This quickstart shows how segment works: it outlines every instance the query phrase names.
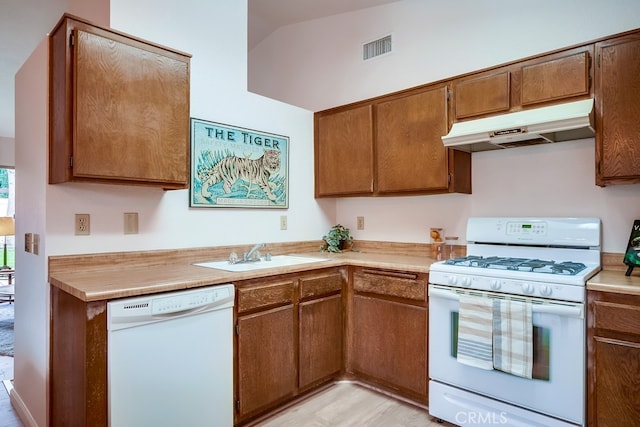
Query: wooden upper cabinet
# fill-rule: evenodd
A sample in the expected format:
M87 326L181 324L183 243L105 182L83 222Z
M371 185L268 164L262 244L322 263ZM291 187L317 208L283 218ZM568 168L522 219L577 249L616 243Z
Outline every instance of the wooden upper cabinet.
M444 85L434 85L388 95L355 104L315 113L315 197L358 196L380 196L410 194L431 194L451 192L471 193L471 157L469 153L445 148L440 138L448 132L448 87Z
M190 56L65 15L50 35L50 167L49 182L53 184L69 181L86 181L150 185L171 189L189 187L189 94Z
M448 189L448 174L447 151L440 138L448 132L447 115L447 86L442 86L376 104L376 143L377 193L390 193L444 190Z
M316 197L372 194L373 188L373 109L371 104L333 111L329 113L316 113L315 118L315 193Z
M596 81L595 88L596 98L595 115L596 129L596 185L603 186L613 184L621 184L640 183L640 32L598 43L596 43Z
M574 97L588 96L590 92L590 48L573 53L564 53L559 56L555 55L524 64L521 69L521 104L525 106Z
M585 46L513 63L468 75L453 81L454 107L454 121L461 121L467 119L514 112L569 100L586 98L592 95L591 79L592 71L591 58L593 54L593 45Z
M456 120L475 116L508 111L510 107L510 80L511 74L508 70L455 82L453 88L453 92L455 96L455 116Z

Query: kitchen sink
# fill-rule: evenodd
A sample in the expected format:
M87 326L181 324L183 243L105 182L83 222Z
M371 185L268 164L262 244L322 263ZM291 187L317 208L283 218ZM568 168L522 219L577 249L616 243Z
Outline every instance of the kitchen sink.
M309 263L327 261L326 258L309 257L289 255L273 255L269 261L263 259L251 262L242 262L233 264L226 260L214 261L198 263L194 263L193 265L216 269L235 272L242 272L253 271L271 268L283 267Z

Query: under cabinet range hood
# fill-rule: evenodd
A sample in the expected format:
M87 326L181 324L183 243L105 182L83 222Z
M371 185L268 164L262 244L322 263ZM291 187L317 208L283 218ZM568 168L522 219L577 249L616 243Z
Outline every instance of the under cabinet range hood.
M473 152L545 143L549 143L594 137L593 116L592 114L594 99L577 101L544 107L496 116L454 123L448 135L442 137L443 144L447 147Z

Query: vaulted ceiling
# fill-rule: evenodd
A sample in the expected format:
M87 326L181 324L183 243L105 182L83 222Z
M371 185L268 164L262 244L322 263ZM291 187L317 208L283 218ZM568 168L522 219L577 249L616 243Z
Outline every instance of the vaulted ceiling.
M66 0L1 0L0 5L0 85L0 137L13 138L15 130L14 97L14 80L16 72L44 37L43 28L51 29L61 16L61 11L65 10ZM280 27L306 21L394 2L400 0L248 0L248 48L250 49L274 31Z

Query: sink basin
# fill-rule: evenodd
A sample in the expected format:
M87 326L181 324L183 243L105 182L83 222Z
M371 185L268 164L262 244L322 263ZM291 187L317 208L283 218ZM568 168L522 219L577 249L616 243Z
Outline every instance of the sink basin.
M279 255L275 256L272 256L270 261L262 260L254 262L231 264L228 260L214 261L198 263L192 265L235 272L242 272L259 270L271 268L291 266L309 263L326 261L326 258L321 258L286 255Z

